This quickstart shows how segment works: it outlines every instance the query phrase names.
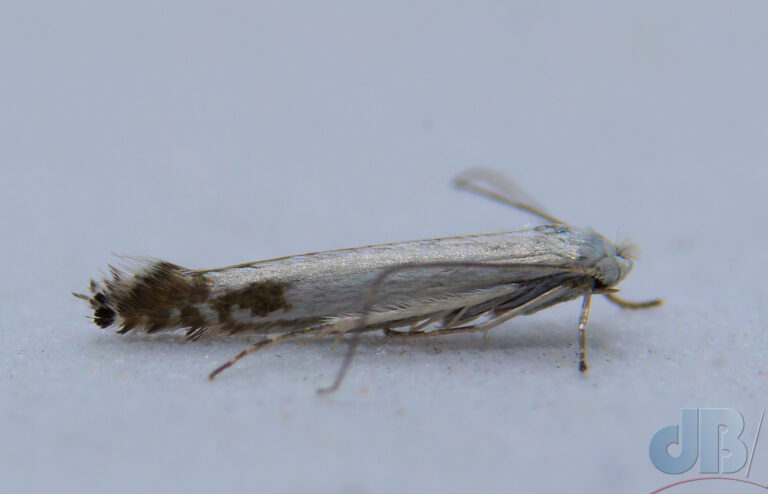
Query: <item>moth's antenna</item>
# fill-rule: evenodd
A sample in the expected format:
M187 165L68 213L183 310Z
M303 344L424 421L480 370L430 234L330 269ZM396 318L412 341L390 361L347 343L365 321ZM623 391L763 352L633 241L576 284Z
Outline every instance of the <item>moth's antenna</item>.
M454 183L459 188L467 190L533 214L549 222L557 224L566 224L565 222L549 214L529 196L515 183L507 177L490 169L482 168L476 168L464 172L455 178Z

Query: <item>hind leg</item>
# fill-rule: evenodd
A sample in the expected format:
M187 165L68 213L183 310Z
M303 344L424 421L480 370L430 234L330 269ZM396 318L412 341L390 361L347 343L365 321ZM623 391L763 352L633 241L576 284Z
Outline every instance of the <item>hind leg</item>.
M208 375L209 380L213 380L217 375L251 353L268 347L287 340L315 333L322 333L325 328L324 326L317 327L315 326L269 336L256 343L249 345L228 361L218 367Z

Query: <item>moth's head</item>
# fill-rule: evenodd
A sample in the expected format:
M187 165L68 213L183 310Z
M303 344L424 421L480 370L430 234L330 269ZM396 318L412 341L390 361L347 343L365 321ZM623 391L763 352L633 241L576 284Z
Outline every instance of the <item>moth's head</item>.
M625 278L631 271L636 258L637 246L631 242L625 241L615 243L605 239L604 245L605 251L605 257L600 260L596 266L596 278L599 284L605 288L610 287L617 284Z
M537 232L557 238L562 243L558 247L564 250L557 255L570 255L574 262L574 270L589 276L595 280L597 288L609 288L623 280L632 269L636 249L631 242L614 242L591 228L582 228L570 225L555 224L557 225L542 225L535 228Z

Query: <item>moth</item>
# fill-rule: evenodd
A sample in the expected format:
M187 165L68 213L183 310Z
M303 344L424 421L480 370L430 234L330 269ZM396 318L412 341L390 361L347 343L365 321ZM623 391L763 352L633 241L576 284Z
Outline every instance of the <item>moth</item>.
M150 334L182 329L190 341L214 334L256 334L262 337L209 374L210 379L250 353L290 339L335 336L335 344L349 333L350 345L334 384L320 392L336 391L347 371L362 333L380 330L389 337L414 338L433 337L466 332L487 332L515 316L528 315L569 300L583 298L578 328L578 359L580 372L586 371L586 331L592 295L601 294L623 308L635 309L659 306L663 301L630 302L616 296L616 285L628 275L634 264L633 246L628 243L615 243L592 229L571 226L544 211L513 182L490 170L474 169L455 179L456 186L529 212L541 218L546 223L527 229L380 244L296 255L211 269L194 270L156 259L137 260L131 269L110 268L110 274L99 282L90 280L90 295L73 294L91 304L95 324L102 328L117 326L120 335L134 330Z

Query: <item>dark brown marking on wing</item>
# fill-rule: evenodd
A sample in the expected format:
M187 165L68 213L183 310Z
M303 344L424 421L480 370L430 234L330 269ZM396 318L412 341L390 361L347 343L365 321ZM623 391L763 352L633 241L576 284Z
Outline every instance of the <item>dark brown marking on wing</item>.
M206 326L208 322L201 312L195 307L191 305L186 305L181 308L181 312L179 316L180 326L190 328L202 328Z
M122 334L128 332L137 327L143 327L149 333L181 327L205 326L206 322L204 317L193 305L203 303L208 299L210 291L209 285L204 276L190 273L187 269L167 262L160 261L148 264L145 269L131 276L110 265L111 279L105 279L103 289L92 280L91 285L92 296L76 295L88 300L94 311L94 322L101 327L108 327L117 320L122 323L118 332Z
M264 317L273 312L282 309L288 311L293 307L286 299L285 293L289 286L287 282L277 282L269 280L253 282L243 288L219 296L213 299L210 306L217 312L220 323L230 323L232 311L236 309L249 309L252 316Z

